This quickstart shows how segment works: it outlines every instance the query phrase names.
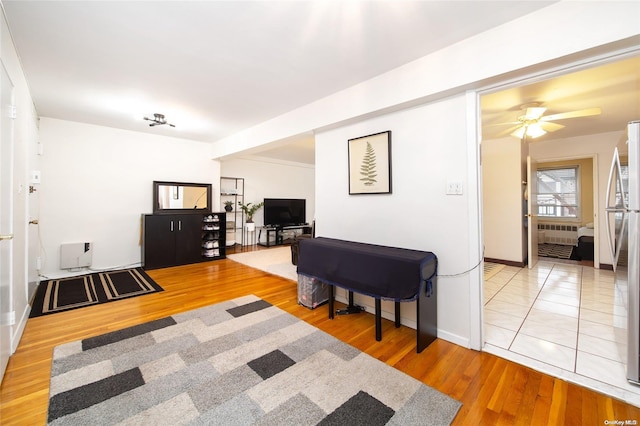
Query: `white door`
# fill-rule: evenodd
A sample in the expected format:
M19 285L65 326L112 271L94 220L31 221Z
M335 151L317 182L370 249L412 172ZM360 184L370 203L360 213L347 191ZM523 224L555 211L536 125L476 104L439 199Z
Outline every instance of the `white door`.
M0 382L4 374L11 351L11 328L13 320L11 313L11 296L13 239L13 201L12 197L13 167L13 86L4 67L0 66L1 70L0 83L0 98L1 106L0 129Z
M528 182L526 191L527 203L527 234L528 266L531 269L538 263L538 216L537 193L537 163L529 156L527 156L527 176Z

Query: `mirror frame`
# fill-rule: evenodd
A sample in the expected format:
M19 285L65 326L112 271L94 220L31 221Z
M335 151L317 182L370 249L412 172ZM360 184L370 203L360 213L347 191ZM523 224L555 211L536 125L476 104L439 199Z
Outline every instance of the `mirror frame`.
M212 184L198 183L175 182L159 181L153 181L153 214L174 214L178 213L185 214L195 214L208 213L212 212ZM159 200L159 190L160 186L178 186L187 187L206 188L207 208L190 209L188 208L161 208Z

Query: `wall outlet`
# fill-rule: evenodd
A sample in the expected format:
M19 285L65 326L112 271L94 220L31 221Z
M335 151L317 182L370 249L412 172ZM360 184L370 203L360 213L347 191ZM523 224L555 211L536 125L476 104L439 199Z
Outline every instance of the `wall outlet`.
M461 181L449 181L447 182L446 193L448 195L462 195L463 193L463 185Z
M0 318L0 322L2 326L10 326L15 325L16 319L16 315L15 311L9 311L11 312L6 312L1 315Z

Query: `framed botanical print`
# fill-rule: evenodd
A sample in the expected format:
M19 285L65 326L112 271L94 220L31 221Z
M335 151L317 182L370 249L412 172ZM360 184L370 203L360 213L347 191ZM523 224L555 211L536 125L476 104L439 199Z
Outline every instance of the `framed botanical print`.
M349 195L362 194L387 194L392 192L391 177L391 131L383 132L348 140L349 184Z

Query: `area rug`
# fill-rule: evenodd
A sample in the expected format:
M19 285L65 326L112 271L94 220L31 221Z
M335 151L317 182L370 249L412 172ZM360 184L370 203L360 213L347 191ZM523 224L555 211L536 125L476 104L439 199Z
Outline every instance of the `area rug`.
M164 290L140 268L133 268L121 270L102 272L79 276L45 281L40 283L35 295L30 317L35 317L70 310L147 294Z
M569 245L565 245L544 243L538 245L538 256L543 257L547 257L565 259L570 259L572 254L573 246Z
M113 424L282 425L449 425L460 408L461 403L254 296L250 295L103 335L61 345L54 349L50 387L48 421L49 425L90 424L109 425Z
M289 245L283 247L277 247L249 252L232 254L227 256L227 258L257 269L292 280L297 281L297 267L291 263L291 249Z

